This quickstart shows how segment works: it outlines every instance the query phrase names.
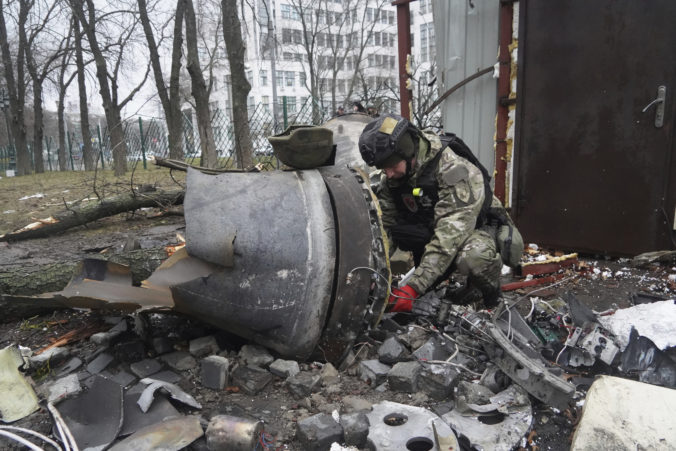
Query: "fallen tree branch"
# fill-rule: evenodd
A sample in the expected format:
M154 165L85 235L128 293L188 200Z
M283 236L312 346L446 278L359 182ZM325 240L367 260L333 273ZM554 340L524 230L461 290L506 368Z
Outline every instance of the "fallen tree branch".
M215 168L210 168L194 165L190 165L181 160L169 159L154 157L153 161L155 165L172 169L183 171L187 171L188 168L192 168L209 175L215 175L225 173L258 172L262 171L263 164L260 163L248 169L237 169Z
M185 192L184 190L174 190L170 191L160 191L148 193L140 193L120 195L107 199L95 204L70 209L61 212L52 217L33 223L21 229L0 236L0 241L15 241L27 239L47 237L64 231L74 227L84 225L105 217L113 216L117 214L144 208L159 207L166 208L173 205L182 204Z
M78 269L79 262L68 261L45 265L17 265L4 269L0 274L0 309L2 313L0 318L3 322L27 318L56 310L68 308L66 304L53 299L28 298L41 293L60 291L66 286ZM92 258L97 258L128 266L131 272L133 284L138 286L142 280L147 279L150 275L168 256L167 250L164 246L159 248L141 249L119 254L100 254Z
M81 261L64 261L62 262L43 265L32 265L20 264L3 267L0 273L0 294L5 295L31 295L62 290L70 280ZM165 246L146 249L141 249L115 254L97 254L86 258L99 259L128 266L132 274L132 284L139 286L141 281L147 279L150 275L168 256ZM0 311L3 311L2 303L0 301Z

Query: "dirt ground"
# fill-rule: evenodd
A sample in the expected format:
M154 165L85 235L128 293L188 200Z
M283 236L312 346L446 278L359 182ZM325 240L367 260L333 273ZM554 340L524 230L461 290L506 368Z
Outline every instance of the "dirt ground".
M255 397L234 390L216 391L201 387L198 368L185 371L179 385L203 405L202 411L192 411L206 420L217 413L256 418L265 422L266 428L285 449L302 449L294 438L296 421L315 413L341 410L345 396L356 396L372 403L387 400L435 409L437 404L422 394L397 393L390 391L378 392L357 377L354 367L343 371L337 388L326 388L312 398L299 400L289 394L278 377ZM147 170L138 169L132 177L115 178L109 172L89 173L57 173L0 179L0 234L14 230L85 200L103 198L124 192L144 184L173 189L184 182L184 174L153 167ZM138 240L142 248L178 244L177 234L184 234L184 219L180 216L158 216L159 209L148 209L109 218L52 237L11 243L0 243L0 272L15 265L37 265L66 261L77 261L99 252L120 252L130 238ZM571 292L596 312L632 306L632 295L646 293L673 298L676 284L667 277L676 273L676 267L656 264L643 269L631 267L627 259L582 255L580 259L582 269L568 270L562 280L554 285L507 293L512 300L525 299L528 292L537 289L533 295L547 300ZM64 310L28 319L0 324L0 349L10 345L20 345L35 350L45 346L53 339L85 325L99 324L106 328L104 315L96 312ZM170 335L175 338L174 349L187 349L189 340L211 334L215 335L222 350L234 358L244 341L216 328L182 316L152 314L144 319L148 326L146 333L155 336ZM542 450L563 450L568 448L578 412L557 412L540 403L535 403L535 444ZM51 432L51 422L45 410L41 410L15 424L46 433ZM92 355L95 346L86 339L69 345L72 355ZM47 371L30 374L36 386L52 377ZM116 370L128 370L129 362L118 359ZM205 449L203 440L191 445L191 449ZM370 343L362 352L374 354L376 348ZM519 303L522 311L527 312L530 306L527 300ZM320 365L310 362L303 364L307 370ZM0 440L3 450L14 446Z

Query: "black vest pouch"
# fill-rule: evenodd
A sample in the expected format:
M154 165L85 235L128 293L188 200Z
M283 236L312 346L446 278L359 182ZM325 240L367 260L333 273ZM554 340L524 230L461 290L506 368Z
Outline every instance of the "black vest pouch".
M414 260L414 265L418 266L424 253L425 247L431 240L433 232L427 225L420 223L416 224L399 224L390 228L390 233L392 238L395 243L401 250L412 252Z

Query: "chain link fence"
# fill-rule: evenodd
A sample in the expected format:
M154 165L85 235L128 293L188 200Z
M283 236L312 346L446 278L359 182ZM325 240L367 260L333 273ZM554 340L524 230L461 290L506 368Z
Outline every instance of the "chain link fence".
M280 118L276 121L268 104L259 104L249 108L249 123L254 152L254 162L278 166L267 137L281 132L289 126L297 124L321 124L331 117L329 109L310 98L297 109L287 106L286 98L282 97L279 104ZM142 164L146 168L150 157L169 158L169 147L166 123L163 118L139 118L125 120L124 132L127 149L127 160L131 166ZM211 122L218 159L218 167L231 168L236 167L234 127L232 121L226 112L219 109L212 112ZM196 118L193 111L187 109L183 114L182 146L185 161L190 164L200 165L201 155L201 145ZM112 154L107 127L98 125L91 130L91 139L97 167L104 169L112 167ZM84 146L81 131L77 129L67 131L65 147L66 170L84 170L83 150ZM46 136L43 145L44 166L46 171L58 171L58 137ZM16 166L16 157L13 146L0 146L0 171L13 170ZM33 151L29 144L29 152L33 160Z

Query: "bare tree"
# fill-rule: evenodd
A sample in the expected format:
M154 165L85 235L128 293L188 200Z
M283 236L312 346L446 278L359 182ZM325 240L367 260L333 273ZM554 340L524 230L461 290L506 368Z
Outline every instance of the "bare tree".
M338 83L341 75L347 75L346 92L345 98L350 98L359 85L359 76L367 47L371 45L377 21L367 18L366 10L379 11L387 4L387 0L373 0L369 2L360 2L356 0L345 0L340 6L329 0L288 0L301 25L301 36L286 36L282 35L282 45L293 45L303 53L307 73L306 86L313 99L320 99L322 93L329 92L331 99L331 107L335 112L338 95ZM313 103L313 121L318 122L318 107Z
M148 45L151 66L153 70L156 88L163 108L167 123L170 159L183 159L182 134L182 122L180 86L180 73L183 37L183 23L186 4L184 0L177 0L174 16L173 38L171 56L171 65L168 90L165 82L160 62L159 47L154 34L152 25L148 15L148 9L146 0L138 0L139 13Z
M97 11L94 5L94 0L69 0L71 8L87 38L89 49L93 56L96 68L96 75L105 113L113 156L113 162L115 175L123 175L126 171L127 146L125 141L121 110L134 96L140 89L147 78L150 68L148 64L144 78L123 100L119 99L118 88L126 49L133 35L137 20L136 14L132 11L119 9L115 9L97 18ZM114 17L118 20L107 30L102 21L104 17ZM107 38L111 40L108 45L102 45L97 30ZM123 21L123 16L132 20ZM112 48L116 51L111 53Z
M29 0L19 0L19 9L17 21L18 32L18 46L15 61L13 62L9 44L6 22L6 10L4 0L0 0L0 46L2 54L2 59L10 106L9 111L11 115L11 133L14 139L14 144L16 151L17 175L27 175L31 172L24 118L24 109L26 94L25 65L25 48L27 44L26 39L25 27L31 3ZM16 78L13 72L16 67Z
M43 147L44 131L43 94L43 85L49 74L55 67L54 63L60 59L69 40L69 33L64 36L60 35L54 25L58 18L60 2L56 0L51 0L37 6L33 3L33 9L32 13L33 21L26 26L27 40L24 49L27 69L31 78L33 90L33 111L34 115L33 130L33 142L32 147L35 172L40 173L44 172ZM52 42L59 42L55 47Z
M78 72L73 70L67 77L70 60L74 52L68 51L63 53L61 61L56 78L53 82L57 90L58 97L57 106L58 138L58 149L57 154L59 169L61 171L67 171L67 163L65 149L66 144L65 129L65 98L68 87L74 79ZM71 32L73 25L76 21L72 18L71 23ZM69 48L69 42L65 47Z
M237 159L237 163L240 168L247 168L253 166L253 145L251 139L247 108L247 97L252 87L246 77L244 62L244 57L246 48L242 39L241 26L237 11L237 0L222 0L222 6L224 38L227 51L232 83L231 84L231 93L233 113L233 121L235 136L235 148Z
M191 78L192 95L195 100L195 108L202 151L202 166L212 168L217 166L217 155L213 131L211 124L211 117L209 105L209 95L199 59L199 55L197 39L197 31L194 7L192 0L183 0L185 3L185 13L187 56L187 68Z

